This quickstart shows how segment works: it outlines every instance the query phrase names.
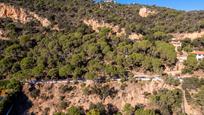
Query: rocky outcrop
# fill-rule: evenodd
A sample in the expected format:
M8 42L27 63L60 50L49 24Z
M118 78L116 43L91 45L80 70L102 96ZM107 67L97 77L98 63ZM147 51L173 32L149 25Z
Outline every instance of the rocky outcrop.
M43 27L47 27L51 25L51 23L48 19L41 17L33 12L29 12L30 15L41 23Z
M141 17L149 17L147 16L157 14L156 11L154 11L148 8L144 7L140 9L139 14Z
M40 22L42 26L47 27L51 25L51 23L48 19L41 17L37 14L33 12L28 11L22 8L18 8L13 6L2 3L0 3L0 18L10 18L14 21L18 21L24 24L31 21L31 20L35 20L34 19Z
M140 34L133 33L129 35L129 39L132 40L140 40L140 39L144 37L142 36L144 35Z
M0 18L10 18L16 21L20 21L22 23L26 23L30 21L32 19L24 9L20 8L16 8L12 6L4 4L5 3L0 3Z
M86 19L88 20L83 20L83 21L86 25L91 26L94 31L99 32L100 27L101 28L105 28L103 27L108 28L110 28L115 34L116 32L117 37L118 36L126 35L125 30L124 28L120 28L119 26L114 26L114 25L103 22L100 22L94 19Z
M84 23L85 24L89 26L91 26L94 31L99 32L99 29L105 27L105 28L109 28L113 31L112 32L116 34L116 36L120 36L118 37L125 35L127 35L125 29L126 28L122 28L117 25L115 25L103 22L100 22L94 19L87 19L83 20ZM128 38L132 40L141 39L143 36L141 34L133 33L129 35Z

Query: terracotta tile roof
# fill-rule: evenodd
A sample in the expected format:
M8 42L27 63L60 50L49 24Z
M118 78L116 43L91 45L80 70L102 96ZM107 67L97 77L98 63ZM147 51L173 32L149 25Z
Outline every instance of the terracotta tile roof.
M192 52L192 54L203 54L204 56L204 51L196 51Z

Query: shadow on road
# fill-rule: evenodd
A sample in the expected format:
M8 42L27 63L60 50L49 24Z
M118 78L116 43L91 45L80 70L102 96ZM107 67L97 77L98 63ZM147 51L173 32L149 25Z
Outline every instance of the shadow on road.
M14 100L14 105L13 110L12 110L10 115L28 115L28 112L26 111L30 110L28 109L32 107L32 103L28 98L23 92L20 92L17 97L15 101Z

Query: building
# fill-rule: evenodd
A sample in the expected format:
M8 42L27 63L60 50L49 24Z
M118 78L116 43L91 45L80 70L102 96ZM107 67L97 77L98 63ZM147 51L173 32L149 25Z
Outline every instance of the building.
M198 61L204 59L204 51L195 51L191 53L196 55L196 58Z
M104 2L115 2L115 0L104 0Z

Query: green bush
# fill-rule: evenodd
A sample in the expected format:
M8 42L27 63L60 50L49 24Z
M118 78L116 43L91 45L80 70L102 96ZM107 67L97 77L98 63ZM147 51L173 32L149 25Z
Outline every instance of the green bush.
M156 115L155 111L151 110L149 110L139 109L135 111L135 115Z
M134 113L134 108L130 105L132 104L126 103L123 108L123 113L124 111L125 115L132 115L130 114Z
M59 105L60 108L63 109L67 108L68 107L68 103L63 101L61 101Z
M176 86L180 85L180 80L176 78L173 77L173 76L169 76L165 78L165 83L169 84L170 85Z
M71 106L67 111L67 115L81 115L80 110L78 107Z
M191 89L189 90L194 89L200 88L203 84L204 86L203 79L201 79L194 77L189 77L191 78L187 78L183 79L183 82L182 87L185 89Z
M59 92L63 94L67 92L69 93L70 92L75 88L73 86L63 85L59 87Z
M161 113L166 115L167 114L171 114L174 110L175 114L177 111L178 113L181 112L182 94L183 95L181 91L178 89L171 90L163 89L165 90L161 90L156 93L157 94L152 95L151 99L152 103L156 104L160 107Z
M30 93L31 97L35 98L39 97L40 94L40 90L35 88L31 90Z

